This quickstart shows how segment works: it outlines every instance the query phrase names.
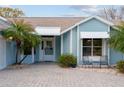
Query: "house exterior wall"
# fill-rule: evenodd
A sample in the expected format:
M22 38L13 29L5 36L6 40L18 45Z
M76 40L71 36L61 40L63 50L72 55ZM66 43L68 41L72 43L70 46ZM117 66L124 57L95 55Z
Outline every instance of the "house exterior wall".
M63 54L71 53L70 52L70 31L69 31L63 34Z
M100 21L94 18L90 20L85 22L85 23L80 24L79 27L79 31L83 31L88 32L86 31L91 32L95 32L104 31L102 32L107 31L108 31L108 25L103 23L103 22Z
M35 62L32 62L32 54L27 56L23 62L24 63L28 64L32 64L32 63L36 62L40 61L39 56L39 47L40 49L39 45L35 48L34 61ZM23 58L25 56L24 54Z
M63 53L62 51L63 54L70 53L71 53L79 59L78 65L79 64L83 63L81 61L81 51L82 53L81 45L81 41L82 43L80 36L80 32L108 32L114 29L110 29L110 26L100 21L95 18L92 19L87 21L81 24L80 25L73 28L67 32L62 34L63 36L63 40L62 39L60 34L60 36L56 36L55 39L55 59L57 60L58 58L61 54L61 47L63 47L62 49ZM4 68L8 65L13 64L15 61L15 57L16 47L14 43L15 42L11 42L5 41L6 40L0 38L0 69ZM109 55L110 55L110 60L109 58L110 64L116 64L117 61L124 59L124 54L121 53L116 51L115 50L110 48L109 53L109 54L108 54L108 49L109 49L107 45L106 48L107 50L105 51L107 55ZM36 52L34 56L34 61L37 62L35 61L40 61L40 55L39 51L40 49L39 44L36 48ZM22 62L25 63L31 64L32 62L32 55L28 55L26 59ZM64 42L62 44L61 41L62 41ZM1 23L2 23L1 19L0 22ZM71 37L72 34L72 39ZM79 30L79 34L78 32ZM70 41L71 39L72 41ZM71 43L69 42L73 42ZM72 46L70 45L72 44ZM70 49L71 48L73 49Z
M16 47L15 42L6 41L6 65L14 64L16 60L15 57L16 59Z
M32 55L28 55L24 60L23 63L30 64L32 63ZM22 57L21 58L25 56L26 55L22 55Z
M76 27L72 29L72 54L77 57L77 27Z
M81 47L82 43L80 32L97 32L95 33L100 32L109 32L109 27L111 27L106 24L94 18L92 19L87 21L79 25L79 42L78 40L79 44L79 60L78 64L80 65L82 62L81 58L82 54L81 51L82 53L82 48L81 50L82 46ZM107 53L106 53L107 55L109 54ZM89 38L89 37L88 36L88 38Z
M110 49L110 64L113 64L111 65L115 64L120 60L124 60L124 54L121 53L113 49Z
M6 41L2 38L0 38L0 69L2 69L6 67L7 66L6 63Z

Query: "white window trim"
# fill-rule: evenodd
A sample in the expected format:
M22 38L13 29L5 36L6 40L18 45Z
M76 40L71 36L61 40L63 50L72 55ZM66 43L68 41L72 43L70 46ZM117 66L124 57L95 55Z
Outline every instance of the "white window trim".
M91 56L93 56L94 58L93 51L93 46L94 48L93 43L93 39L95 38L91 38L91 47L90 45L91 49ZM102 48L102 54L103 56L103 52L106 50L103 51L103 46L104 48L103 44L102 42L102 46L97 46ZM81 49L82 49L81 52L82 52L84 51L82 51L84 46L83 47L83 43L80 45L82 46ZM84 38L83 37L82 41L83 42L83 39L86 39ZM102 41L104 40L102 39L101 39ZM83 53L82 54L83 57Z

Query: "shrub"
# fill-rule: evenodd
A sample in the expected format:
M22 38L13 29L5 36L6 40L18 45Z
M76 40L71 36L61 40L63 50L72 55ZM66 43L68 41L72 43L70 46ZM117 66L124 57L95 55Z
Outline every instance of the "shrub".
M77 63L77 61L76 57L70 54L65 54L61 55L58 59L58 62L61 67L76 67Z
M116 68L117 68L119 72L124 73L124 60L120 60L122 61L118 61L117 64Z

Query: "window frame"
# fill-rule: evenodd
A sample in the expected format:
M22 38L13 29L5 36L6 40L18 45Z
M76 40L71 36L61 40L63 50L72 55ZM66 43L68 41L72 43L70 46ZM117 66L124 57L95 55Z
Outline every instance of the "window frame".
M84 43L84 39L82 40L82 51L81 52L82 52L82 56L84 56L84 48L88 48L89 47L91 48L91 54L87 56L102 56L102 53L103 52L102 49L103 47L102 46L104 45L102 44L102 39L97 39L101 41L101 44L100 45L99 46L96 46L94 45L94 40L95 40L95 38L90 38L91 41L91 46L84 46L83 42ZM94 53L94 48L101 48L101 52L100 55L95 55L95 53ZM100 45L101 45L101 46Z

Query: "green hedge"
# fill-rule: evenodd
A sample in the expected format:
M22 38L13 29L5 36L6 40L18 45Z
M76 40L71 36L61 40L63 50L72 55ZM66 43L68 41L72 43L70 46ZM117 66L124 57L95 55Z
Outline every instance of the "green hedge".
M77 65L77 58L71 54L65 54L61 55L58 59L58 62L61 67L76 67Z
M116 68L117 68L119 72L124 73L124 60L120 60L122 61L118 61L117 64Z

